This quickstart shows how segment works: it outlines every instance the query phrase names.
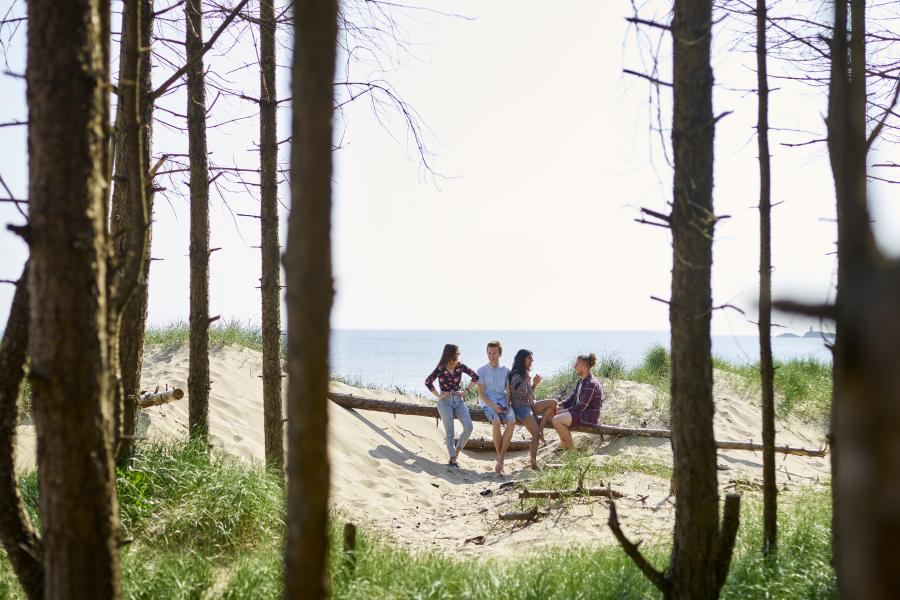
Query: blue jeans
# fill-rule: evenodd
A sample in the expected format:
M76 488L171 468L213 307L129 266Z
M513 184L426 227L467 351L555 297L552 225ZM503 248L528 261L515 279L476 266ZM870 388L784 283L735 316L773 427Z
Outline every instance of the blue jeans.
M454 392L447 398L438 400L437 406L446 434L446 444L449 457L452 461L456 456L457 448L462 449L473 430L473 424L467 407L461 396L458 392ZM458 445L455 441L454 418L458 418L463 426L463 430L459 438Z

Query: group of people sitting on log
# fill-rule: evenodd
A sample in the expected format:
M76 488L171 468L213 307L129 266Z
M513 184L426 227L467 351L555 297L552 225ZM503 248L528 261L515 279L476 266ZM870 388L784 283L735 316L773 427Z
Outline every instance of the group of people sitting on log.
M475 372L460 361L460 351L458 345L446 344L438 364L425 381L425 385L438 400L437 406L446 434L446 442L450 467L458 467L458 458L473 429L472 420L462 394L477 386L480 406L493 428L493 440L497 455L495 473L503 474L505 457L518 420L531 433L530 456L532 469L537 469L536 456L544 427L550 422L558 434L563 448L571 448L573 444L570 428L598 424L603 402L601 383L592 372L597 359L593 353L578 356L573 366L579 382L572 393L566 400L536 400L535 389L543 380L539 374L531 375L534 354L526 349L519 350L514 357L512 369L501 365L502 347L500 341L490 341L486 349L488 362ZM463 428L459 438L455 437L454 419L459 419ZM464 391L461 386L463 374L471 378ZM440 392L435 387L435 380L438 384Z

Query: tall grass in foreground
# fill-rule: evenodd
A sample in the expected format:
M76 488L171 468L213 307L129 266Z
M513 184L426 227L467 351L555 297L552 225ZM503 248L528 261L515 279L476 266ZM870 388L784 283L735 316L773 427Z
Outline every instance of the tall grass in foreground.
M117 474L124 538L131 541L123 550L124 597L130 600L221 598L231 600L281 598L284 494L276 476L257 466L214 451L209 455L195 443L141 444L133 464ZM560 543L560 547L536 555L523 548L520 555L502 563L489 559L459 558L427 551L409 551L370 531L360 530L355 571L351 572L339 549L341 515L334 515L331 587L336 599L414 599L489 598L493 599L652 598L658 596L617 546L581 547ZM761 557L761 504L755 496L745 495L741 528L731 574L722 595L726 598L835 598L834 577L829 562L830 498L817 487L798 494L782 494L778 556L768 565ZM0 551L0 598L23 598L4 555ZM660 465L619 464L612 460L591 476L609 477L615 469L644 470L664 476ZM23 476L23 495L30 514L37 516L37 479L33 473ZM660 567L667 559L668 543L650 539L642 549ZM564 458L573 464L564 477L573 477L585 457L575 454Z

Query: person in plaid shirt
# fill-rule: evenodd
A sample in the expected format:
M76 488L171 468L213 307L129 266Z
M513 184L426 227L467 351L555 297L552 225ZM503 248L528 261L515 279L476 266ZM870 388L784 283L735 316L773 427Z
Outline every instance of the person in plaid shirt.
M588 355L582 355L577 358L575 364L575 371L579 378L578 386L567 400L557 403L556 413L552 418L552 423L559 436L563 448L569 449L574 446L570 428L585 425L596 425L599 421L603 400L603 394L600 382L593 374L591 370L596 363L596 355L592 353Z

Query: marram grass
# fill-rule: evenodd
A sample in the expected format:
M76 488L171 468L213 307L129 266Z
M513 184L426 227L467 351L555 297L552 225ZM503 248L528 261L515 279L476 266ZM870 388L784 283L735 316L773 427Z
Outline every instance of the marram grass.
M263 468L214 451L208 454L194 443L140 444L133 465L118 472L121 518L126 539L133 539L124 549L122 562L124 595L126 599L225 599L232 600L281 598L284 494L278 480ZM653 598L658 596L617 546L566 546L533 554L523 547L521 556L502 562L405 549L372 532L360 529L356 566L352 573L340 552L340 527L346 518L334 514L331 559L331 590L336 599L431 599L476 598L503 599ZM736 554L723 598L835 598L834 576L830 564L830 498L824 486L781 496L779 531L780 553L769 563L761 558L761 506L758 498L745 494ZM614 470L623 469L664 476L665 465L634 463L613 457L589 475L590 479L609 477ZM0 598L23 598L8 563L0 551ZM574 484L586 457L572 453L566 465L555 484ZM36 478L32 472L23 476L23 494L30 514L36 515L37 493ZM668 545L648 543L643 551L661 568L667 560Z

